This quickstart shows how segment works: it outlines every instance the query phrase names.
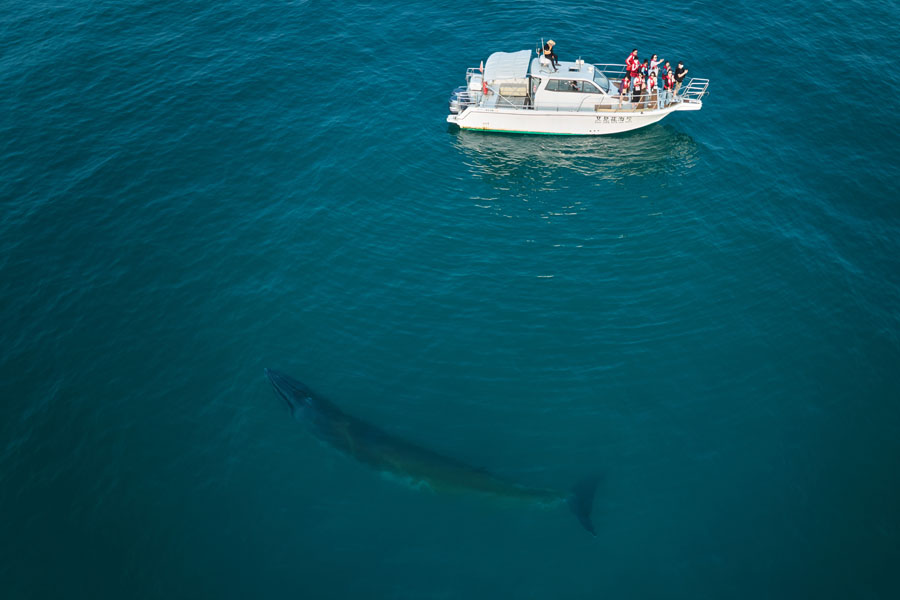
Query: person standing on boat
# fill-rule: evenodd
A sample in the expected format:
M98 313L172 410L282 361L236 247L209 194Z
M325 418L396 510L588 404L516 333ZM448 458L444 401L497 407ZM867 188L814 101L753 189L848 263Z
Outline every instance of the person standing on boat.
M558 71L558 58L554 51L554 47L556 43L552 39L544 44L543 51L543 55L551 61L551 65L554 69L554 71Z
M632 102L635 109L641 109L643 104L645 88L644 87L644 80L639 70L632 79L633 83Z
M657 54L653 54L651 58L649 63L649 67L650 75L655 78L658 76L659 70L659 65L666 62L660 59L657 59Z
M639 69L639 63L637 55L637 49L633 49L630 55L627 57L625 62L626 70L630 79L633 79L637 73Z
M653 79L658 91L661 87L658 79L659 73L659 67L664 61L658 59L657 54L653 54L649 62L648 77Z
M675 84L675 78L671 69L667 69L664 73L663 77L664 95L664 103L666 107L673 99L673 91Z
M658 98L654 99L658 94L658 90L656 80L656 78L652 76L648 76L645 81L645 88L648 99L648 108L658 108Z
M675 80L675 85L674 92L676 96L688 71L684 66L682 61L679 62L674 74Z
M623 101L627 101L630 85L630 79L628 74L623 74L619 87L619 107L621 107Z

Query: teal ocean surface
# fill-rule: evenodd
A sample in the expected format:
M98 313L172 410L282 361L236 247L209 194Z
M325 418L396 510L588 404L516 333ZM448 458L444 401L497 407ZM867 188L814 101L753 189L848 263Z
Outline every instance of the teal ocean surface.
M898 598L900 553L900 112L887 82L899 53L900 6L892 1L677 3L475 2L53 2L39 0L0 7L0 597L9 598ZM632 48L678 62L712 83L701 112L673 114L655 126L606 138L567 138L458 132L445 123L449 93L491 52L532 48L551 36L561 59L622 63ZM401 485L319 443L291 417L263 373L273 367L304 382L348 412L404 439L526 485L566 490L588 474L600 474L591 538L565 508L545 510Z

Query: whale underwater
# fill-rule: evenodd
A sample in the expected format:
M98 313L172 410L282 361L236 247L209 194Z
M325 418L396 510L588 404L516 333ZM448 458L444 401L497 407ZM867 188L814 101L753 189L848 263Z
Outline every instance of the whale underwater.
M292 417L306 426L317 439L378 471L391 474L427 487L437 492L466 492L548 508L566 504L587 532L597 536L590 515L598 479L594 477L581 481L568 492L526 486L500 477L397 437L344 412L336 405L315 393L302 383L274 370L264 370L277 394L289 407Z

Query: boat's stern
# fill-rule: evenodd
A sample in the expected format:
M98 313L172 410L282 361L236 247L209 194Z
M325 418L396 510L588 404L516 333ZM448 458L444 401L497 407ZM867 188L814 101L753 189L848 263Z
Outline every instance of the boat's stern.
M460 86L455 88L451 94L449 101L449 111L451 115L455 115L461 112L460 107L460 96L465 94L467 87L465 86Z
M448 103L449 114L446 122L458 124L457 116L461 115L470 107L478 104L483 97L485 89L484 78L484 65L477 67L471 67L467 69L466 76L466 84L455 88L451 93Z

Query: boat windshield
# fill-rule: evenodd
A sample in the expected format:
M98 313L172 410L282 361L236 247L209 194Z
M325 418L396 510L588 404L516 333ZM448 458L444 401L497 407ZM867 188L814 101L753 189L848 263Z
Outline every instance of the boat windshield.
M611 84L606 76L597 68L594 68L594 74L593 79L595 83L599 86L601 90L608 94L612 94L612 88Z

